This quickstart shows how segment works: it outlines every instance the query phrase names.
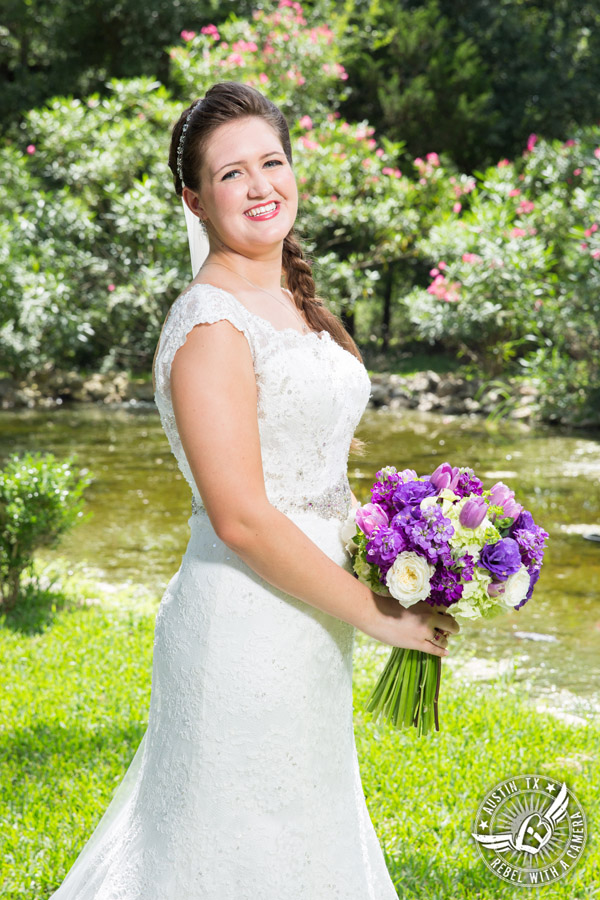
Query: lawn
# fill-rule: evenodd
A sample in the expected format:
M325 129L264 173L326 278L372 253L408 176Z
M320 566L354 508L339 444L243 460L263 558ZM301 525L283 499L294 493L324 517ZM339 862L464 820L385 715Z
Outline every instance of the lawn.
M150 696L155 598L142 598L130 588L98 595L97 584L75 578L53 593L32 594L25 611L0 617L0 656L4 688L0 714L0 880L3 900L45 900L58 886L108 804L145 732ZM492 876L479 858L470 831L480 800L496 783L517 774L537 773L566 781L587 815L588 839L582 860L567 878L535 891L535 896L557 900L580 900L600 896L598 757L600 746L600 726L592 721L587 727L570 725L548 714L541 714L519 694L517 685L507 678L493 684L467 683L454 674L450 663L444 667L441 701L441 731L420 739L410 730L397 732L363 712L367 696L388 650L357 631L355 646L355 733L367 803L399 896L408 900L491 900L534 895Z

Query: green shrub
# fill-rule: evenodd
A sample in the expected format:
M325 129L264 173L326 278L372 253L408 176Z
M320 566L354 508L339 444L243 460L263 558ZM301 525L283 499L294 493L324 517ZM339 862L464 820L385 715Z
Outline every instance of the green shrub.
M56 546L61 535L82 519L83 491L91 481L90 474L73 472L74 457L59 461L50 453L39 453L12 454L0 474L0 602L5 608L14 606L18 599L23 572L32 568L34 552L39 548Z

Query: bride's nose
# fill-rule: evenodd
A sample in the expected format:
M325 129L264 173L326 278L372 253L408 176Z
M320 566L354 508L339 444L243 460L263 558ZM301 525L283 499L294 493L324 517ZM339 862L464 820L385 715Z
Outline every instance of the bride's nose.
M264 197L270 195L272 191L271 183L262 170L258 170L258 171L251 173L248 184L248 194L252 197Z

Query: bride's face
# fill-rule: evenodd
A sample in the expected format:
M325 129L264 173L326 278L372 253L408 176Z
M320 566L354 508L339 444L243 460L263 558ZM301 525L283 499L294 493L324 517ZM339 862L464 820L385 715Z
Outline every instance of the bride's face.
M227 246L247 256L259 256L280 245L294 224L297 213L298 195L295 177L276 132L265 120L259 117L248 117L220 126L212 135L207 145L201 176L201 189L193 207L205 222L211 242L216 238ZM256 207L268 207L258 211ZM256 215L249 215L251 209Z

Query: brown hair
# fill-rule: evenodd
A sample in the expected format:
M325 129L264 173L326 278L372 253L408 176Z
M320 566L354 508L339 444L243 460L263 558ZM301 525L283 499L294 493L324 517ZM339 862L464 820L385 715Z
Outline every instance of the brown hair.
M261 117L272 127L278 136L290 166L292 165L292 151L288 125L284 116L276 105L251 86L231 81L213 84L202 100L196 100L185 109L173 127L168 164L173 175L176 194L181 197L184 184L197 193L200 189L200 176L205 149L212 133L223 124L249 116ZM355 342L344 326L340 318L328 309L317 295L310 262L305 256L293 227L284 239L282 257L286 286L290 290L297 305L314 331L326 330L336 342L362 362L362 356ZM183 178L183 184L177 170L177 155L181 133L187 119L187 125L180 159ZM364 450L364 442L354 437L350 446L351 452L360 453Z

